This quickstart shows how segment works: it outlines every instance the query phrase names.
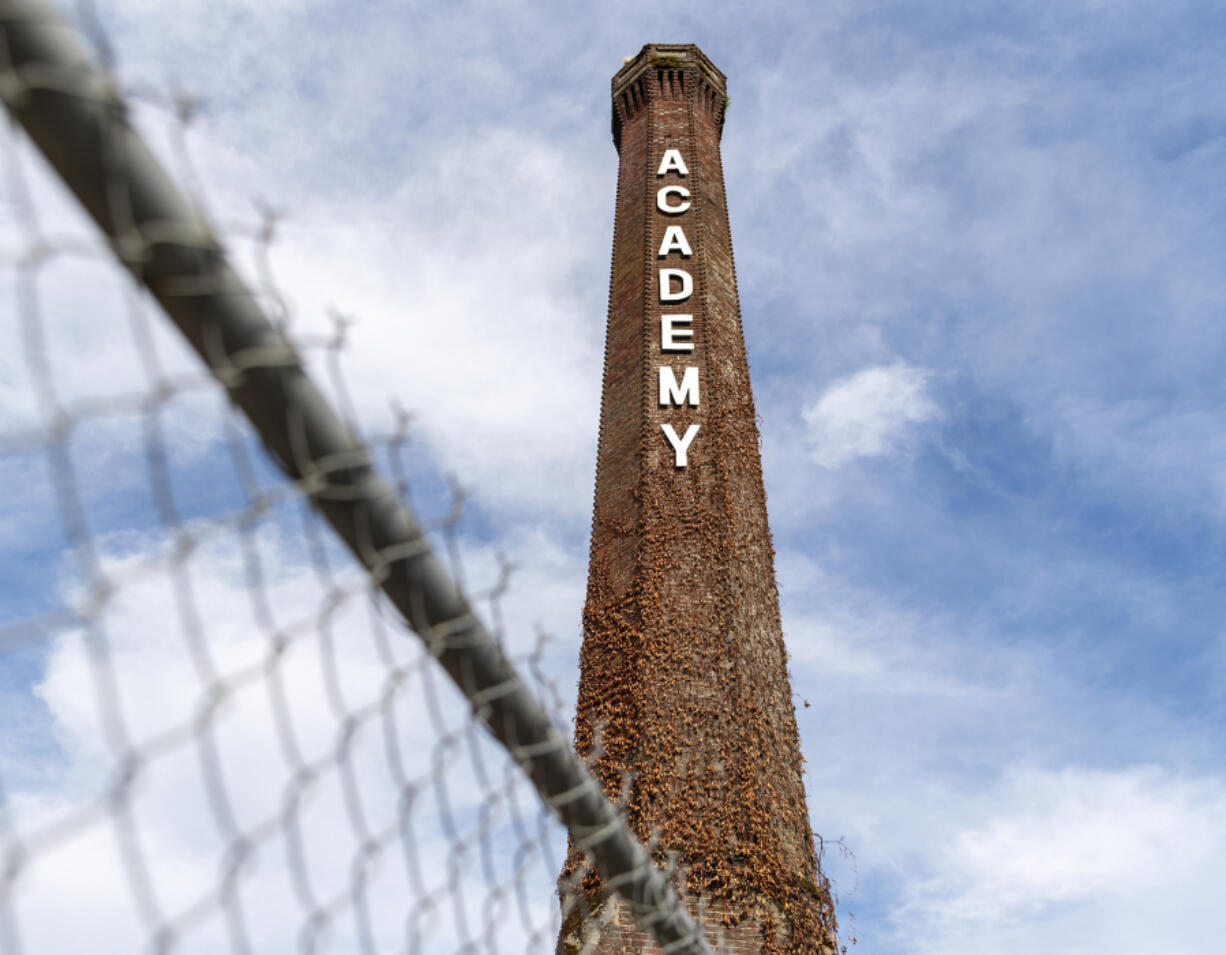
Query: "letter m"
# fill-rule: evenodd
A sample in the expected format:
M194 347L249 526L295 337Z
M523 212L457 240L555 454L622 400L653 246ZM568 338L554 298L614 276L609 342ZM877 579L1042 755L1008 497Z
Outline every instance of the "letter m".
M699 391L698 368L692 366L685 369L679 385L674 371L670 366L660 366L659 371L659 405L662 407L671 405L678 406L686 404L696 408L699 404Z

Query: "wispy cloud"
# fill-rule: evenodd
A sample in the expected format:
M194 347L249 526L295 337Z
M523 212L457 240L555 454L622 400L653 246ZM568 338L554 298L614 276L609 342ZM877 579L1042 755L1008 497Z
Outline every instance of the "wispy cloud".
M817 401L802 412L809 429L812 459L825 467L837 468L859 458L889 456L906 452L914 444L920 426L940 417L940 409L928 389L931 372L902 363L868 368L832 383Z
M1153 937L1165 952L1194 952L1209 925L1218 917L1211 897L1226 875L1226 780L1212 776L1191 776L1148 765L1110 771L1076 766L1050 770L1019 766L1009 768L999 783L966 806L974 817L952 827L931 862L932 875L908 885L892 918L900 938L924 937L926 951L963 955L978 951L1015 952L1034 945L1054 951L1082 951L1117 945L1132 946L1136 931Z

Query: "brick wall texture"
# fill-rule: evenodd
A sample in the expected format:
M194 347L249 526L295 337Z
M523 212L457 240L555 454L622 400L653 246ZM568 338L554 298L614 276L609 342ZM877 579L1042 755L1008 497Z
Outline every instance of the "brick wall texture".
M827 883L819 870L807 814L799 746L778 608L753 401L741 324L720 151L726 99L724 77L696 47L651 44L613 77L613 133L620 157L590 565L576 722L576 745L594 764L607 793L624 803L629 822L642 840L651 840L657 859L677 865L676 882L718 949L733 953L833 953L836 927ZM581 886L577 895L566 891L559 953L643 953L657 951L617 902L605 898L598 880L573 847L560 884ZM658 407L657 376L661 364L700 368L698 407ZM664 354L660 346L660 314L665 312L693 314L693 353ZM693 296L679 305L660 304L657 269L683 267L693 276ZM693 207L680 216L657 211L656 189L671 182L689 188ZM666 421L681 435L692 422L701 425L681 469L660 426ZM656 257L668 225L682 225L693 256ZM664 152L678 148L689 173L656 178Z

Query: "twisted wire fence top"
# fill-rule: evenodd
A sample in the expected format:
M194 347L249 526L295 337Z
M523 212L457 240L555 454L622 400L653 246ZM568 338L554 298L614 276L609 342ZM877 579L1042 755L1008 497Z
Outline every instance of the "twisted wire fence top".
M0 947L6 952L80 950L92 925L125 923L147 949L282 950L288 921L303 951L545 951L558 921L529 898L525 880L557 871L544 814L524 808L518 769L667 952L709 952L693 922L473 608L374 458L305 371L301 351L268 316L269 294L258 295L238 276L205 217L188 201L132 128L112 75L93 66L64 22L41 0L0 0L0 92L6 107L101 231L111 254L160 306L208 369L207 377L165 356L175 350L131 286L106 277L96 248L43 235L15 132L8 132L9 197L3 294L15 307L6 377L0 465L22 513L20 545L9 547L8 563L58 567L57 587L14 586L0 638L8 697L27 687L56 715L50 730L27 699L18 714L30 724L0 765ZM90 391L90 349L110 349L127 338L131 379ZM106 913L55 914L73 879L103 882L88 894ZM215 380L245 417L284 478L269 467L245 428L217 407ZM417 468L400 433L380 445L393 467ZM93 302L103 288L123 304L107 311ZM467 703L436 682L437 662ZM397 637L403 620L422 638L419 646ZM481 725L511 756L498 761ZM336 536L298 507L305 498ZM112 468L120 477L118 490L100 478ZM496 613L500 585L486 594ZM318 345L334 356L340 339Z

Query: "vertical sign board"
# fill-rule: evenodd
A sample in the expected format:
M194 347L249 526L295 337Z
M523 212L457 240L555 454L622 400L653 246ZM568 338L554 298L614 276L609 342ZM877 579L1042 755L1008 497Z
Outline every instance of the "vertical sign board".
M678 148L667 148L661 160L656 175L659 180L669 180L660 185L656 194L656 211L662 216L683 220L693 205L688 186L674 180L687 178L689 172L684 158ZM700 401L699 368L687 363L678 382L676 369L670 364L661 364L658 369L658 403L661 408L687 406L697 408ZM660 348L662 355L694 353L693 313L661 312L660 317ZM686 268L662 265L658 269L658 301L663 308L683 307L694 293L693 275ZM684 262L694 255L684 230L684 221L677 221L666 226L657 257L662 262ZM700 428L699 423L691 423L680 435L671 422L662 422L661 429L674 453L675 467L686 468L688 461L688 451Z

